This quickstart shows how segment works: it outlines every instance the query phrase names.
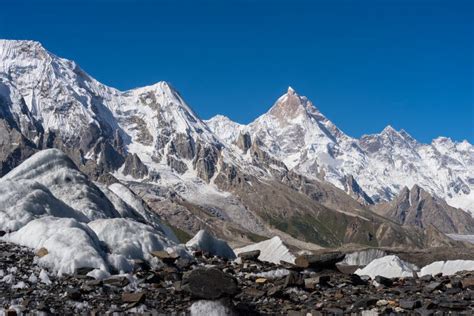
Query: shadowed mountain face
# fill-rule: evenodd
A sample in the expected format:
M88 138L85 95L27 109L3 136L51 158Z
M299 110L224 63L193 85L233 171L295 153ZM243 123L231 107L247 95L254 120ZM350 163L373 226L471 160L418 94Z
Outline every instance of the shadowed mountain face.
M277 235L293 246L306 249L337 246L347 243L370 245L424 247L426 234L423 230L426 226L414 221L389 220L368 208L375 202L394 198L404 183L418 183L441 197L465 201L470 195L473 182L468 176L473 167L472 146L467 143L456 144L442 138L429 145L419 144L405 133L388 128L378 135L365 136L359 140L347 136L314 107L310 101L290 88L269 111L247 126L236 124L221 115L205 123L193 112L176 90L165 82L123 92L101 84L80 69L74 62L60 58L48 52L38 42L2 40L0 44L0 171L3 175L36 152L49 148L59 148L91 179L108 185L119 182L131 189L154 211L186 235L191 235L204 228L236 244L241 244ZM455 211L437 211L436 204L426 202L424 212L449 213L447 217L440 217L440 222L451 219L445 228L433 223L441 231L457 232L474 230L474 224L454 217ZM438 182L434 181L433 166L439 169ZM406 228L402 224L414 224L417 228ZM393 219L391 212L381 212L387 216ZM413 217L409 211L405 218Z
M474 219L465 211L451 207L443 200L430 194L415 184L412 189L404 188L397 197L390 202L378 204L374 208L378 213L391 219L403 225L418 226L416 227L425 228L431 225L445 233L455 233L470 234L474 233Z

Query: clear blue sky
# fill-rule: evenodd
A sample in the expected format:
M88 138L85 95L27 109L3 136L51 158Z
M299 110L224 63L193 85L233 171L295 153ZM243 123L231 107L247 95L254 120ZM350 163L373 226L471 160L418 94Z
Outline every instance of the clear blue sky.
M323 113L348 134L357 137L365 133L380 132L388 123L398 129L403 128L424 143L441 134L457 140L467 139L474 144L473 81L474 1L439 0L321 1L123 1L41 1L3 0L0 7L0 38L40 40L46 48L58 55L77 61L82 68L100 81L123 90L165 80L172 84L203 119L219 113L226 115L238 122L247 123L266 111L290 85L313 101Z

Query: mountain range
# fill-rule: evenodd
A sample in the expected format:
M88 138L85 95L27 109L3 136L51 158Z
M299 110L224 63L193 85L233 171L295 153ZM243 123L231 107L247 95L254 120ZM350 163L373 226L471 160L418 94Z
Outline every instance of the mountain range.
M0 40L0 175L9 180L30 156L50 148L58 149L67 155L67 159L56 152L52 155L77 166L75 179L88 188L83 192L96 192L86 195L99 208L102 202L111 214L119 209L108 196L123 204L122 209L131 208L110 193L111 187L122 186L135 197L132 204L141 203L171 226L178 237L187 239L201 229L206 229L236 245L242 245L278 235L289 244L300 249L316 249L320 247L336 247L348 244L421 248L452 242L442 233L474 233L474 221L470 212L474 212L474 147L466 141L456 142L442 136L427 144L420 143L403 130L397 131L388 125L381 133L354 138L347 135L328 119L306 98L291 88L273 104L270 110L248 125L239 124L219 115L206 121L200 118L169 83L162 82L149 86L126 91L120 91L102 84L83 71L75 62L55 56L35 41ZM41 183L57 199L71 208L71 214L84 214L91 206L82 195L68 195L67 190L55 195L55 182L45 182L43 177ZM55 171L56 165L43 159L38 167L42 172ZM66 188L69 181L65 177L60 181ZM13 226L1 229L17 229Z

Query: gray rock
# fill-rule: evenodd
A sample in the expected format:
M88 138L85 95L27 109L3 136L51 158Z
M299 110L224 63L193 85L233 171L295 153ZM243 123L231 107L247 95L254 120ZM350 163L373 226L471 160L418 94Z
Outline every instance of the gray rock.
M238 254L238 257L242 258L244 260L250 260L254 261L257 260L260 255L261 251L259 250L252 250L254 251L243 252Z
M249 134L250 133L240 133L236 142L236 144L245 154L251 146L252 145L251 138Z
M291 272L286 276L283 287L303 286L304 284L304 280L302 276L297 272L293 271L289 271Z
M190 293L192 296L204 299L216 299L225 296L232 296L238 293L238 288L236 279L230 275L223 272L217 268L197 268L184 276L183 281L183 289Z
M172 255L165 251L153 251L149 253L154 257L155 257L159 259L163 262L169 264L175 262L178 258L178 256Z
M330 276L319 276L315 277L309 278L304 279L304 285L306 289L310 289L311 290L315 289L317 285L321 285L323 286L327 285L330 280Z
M71 288L73 289L67 289L66 292L67 296L69 299L77 301L77 300L81 299L81 294L80 290L76 288Z
M359 275L355 274L351 274L349 277L350 279L350 283L355 286L363 285L367 285L368 284L367 280L362 279Z
M367 298L363 298L358 300L353 304L351 308L354 310L361 309L361 308L363 309L368 308L375 305L376 304L378 300L377 298L369 297Z
M298 256L295 260L295 264L299 267L303 268L326 269L330 268L335 269L337 263L343 260L345 256L345 254L338 252L334 252L332 253L325 253L306 255L302 255Z
M474 277L465 277L461 282L463 290L464 289L474 289Z
M80 267L82 268L78 268L75 270L75 274L78 275L86 275L93 270L94 270L94 268L88 267Z
M103 284L106 285L114 286L119 287L123 287L129 284L129 279L123 276L119 276L121 277L113 277L103 280Z
M440 282L434 281L425 286L425 290L430 293L434 291L442 288L443 284L444 283Z
M421 301L417 300L414 300L400 299L399 304L400 307L404 309L411 310L413 310L422 306Z
M121 297L123 302L128 303L138 303L144 301L144 300L146 296L144 292L139 292L131 293L125 292L127 293L122 293L122 295Z
M393 285L393 281L392 279L381 276L376 276L374 280L378 283L384 286L389 287Z
M148 169L141 161L139 157L135 154L130 155L130 153L126 158L124 163L123 170L123 174L126 175L130 175L135 178L138 179L146 177L148 174Z

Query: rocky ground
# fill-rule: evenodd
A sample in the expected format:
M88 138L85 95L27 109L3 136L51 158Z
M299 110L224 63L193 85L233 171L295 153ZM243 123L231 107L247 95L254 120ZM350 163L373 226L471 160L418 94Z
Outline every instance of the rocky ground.
M7 243L0 243L0 306L7 315L42 312L56 314L102 314L111 312L165 314L206 314L206 308L217 309L236 315L271 315L278 314L301 315L341 314L348 313L371 315L399 313L429 315L448 312L470 315L474 314L474 273L465 272L449 277L443 276L397 279L376 278L371 280L331 268L333 258L324 258L318 261L298 262L299 267L288 264L278 265L256 261L257 253L248 253L236 261L228 261L198 253L195 260L171 257L161 252L154 253L165 263L158 268L152 269L143 262L137 261L135 272L130 275L113 277L100 281L85 276L89 269L78 269L76 274L59 278L35 264L35 254L28 249ZM210 301L218 301L210 305L205 305Z

